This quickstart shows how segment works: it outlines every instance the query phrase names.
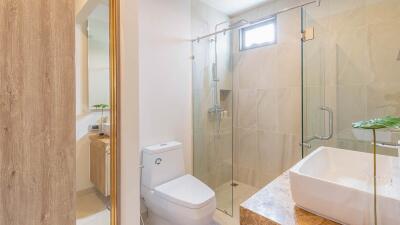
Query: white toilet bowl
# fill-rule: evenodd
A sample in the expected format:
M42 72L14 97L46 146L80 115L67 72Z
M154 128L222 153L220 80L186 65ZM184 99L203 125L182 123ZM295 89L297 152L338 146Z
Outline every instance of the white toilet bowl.
M149 217L152 225L209 225L213 224L213 217L216 207L215 193L210 188L194 177L190 175L185 175L183 176L157 187L153 191L143 187L143 193L146 205L149 211Z
M181 144L177 142L171 142L163 144L150 146L144 149L143 153L142 191L142 196L148 209L150 225L214 225L213 216L216 209L216 203L215 194L213 190L196 178L190 175L184 175L183 158Z

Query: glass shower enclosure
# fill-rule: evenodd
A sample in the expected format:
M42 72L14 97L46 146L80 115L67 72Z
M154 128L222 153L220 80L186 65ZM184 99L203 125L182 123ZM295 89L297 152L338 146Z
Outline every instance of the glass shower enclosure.
M373 152L372 137L372 131L351 128L353 122L388 116L400 117L400 47L398 39L400 32L400 1L392 0L368 1L370 0L342 1L324 0L319 7L306 6L302 10L302 30L308 38L302 42L302 115L303 119L302 132L303 156L307 156L322 146L338 148L344 151L353 151L369 153ZM374 174L372 165L373 159L373 154L366 155L370 160L368 169L361 180L354 179L353 183L359 182L358 186L371 194L369 199L364 203L365 209L364 224L377 224L385 224L384 219L381 214L385 207L380 201L386 196L399 196L400 190L392 190L398 179L395 169L399 167L399 132L391 130L378 131L377 148L378 155L392 156L390 165L380 165L382 157L377 160L378 175L376 176L378 201L374 203ZM355 164L361 159L353 158ZM351 175L342 179L352 179ZM386 171L382 176L382 167Z
M288 169L294 164L320 147L325 146L360 152L372 152L370 134L352 128L352 122L389 115L400 117L400 47L398 38L400 34L400 0L323 0L318 4L310 4L300 7L294 7L276 16L277 22L277 41L276 45L245 51L239 51L238 43L239 29L234 29L192 42L193 62L193 152L194 175L211 187L216 193L217 207L226 214L233 215L235 182L239 181L259 189ZM379 140L378 153L398 157L399 152L398 147L399 133L391 132L390 134L382 133ZM273 11L263 9L257 11L261 15L273 15ZM223 24L218 30L227 28L230 24Z
M322 1L320 7L305 6L302 11L302 24L304 33L313 29L314 34L312 39L303 41L303 68L302 72L303 88L303 149L305 156L320 146L329 146L360 151L371 151L371 144L368 135L361 131L352 129L352 122L387 116L400 116L400 57L400 47L398 43L400 32L399 20L400 16L400 2L391 0L369 1L365 0L353 1L327 1ZM378 150L382 153L390 155L397 155L397 148L381 145ZM392 135L391 139L387 137L386 144L395 144L396 137Z
M230 36L228 31L226 34L219 34L208 38L193 42L192 48L193 54L193 117L194 169L194 175L200 179L213 189L216 193L217 203L217 208L227 214L232 215L233 207L233 162L233 94L232 73L230 67Z

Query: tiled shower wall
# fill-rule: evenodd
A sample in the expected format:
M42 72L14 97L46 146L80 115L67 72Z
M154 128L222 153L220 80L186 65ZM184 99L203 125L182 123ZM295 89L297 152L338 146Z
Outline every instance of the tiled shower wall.
M317 101L314 96L321 95L321 89L323 97L322 102L334 109L334 118L335 124L334 137L331 141L320 144L361 151L371 151L370 142L357 140L351 128L351 122L389 115L400 116L400 62L396 59L400 48L398 40L400 33L400 1L394 0L355 0L351 1L339 0L324 0L319 8L310 6L306 8L306 24L316 27L316 39L305 45L305 78L306 104L312 104ZM315 113L305 118L306 124L313 128L308 129L317 132L321 132L321 128L317 131L318 124L311 124L315 118ZM386 154L397 154L397 150L387 149L378 149Z
M397 60L397 56L400 49L399 39L400 35L400 1L394 0L390 0L372 1L365 1L367 5L363 7L345 12L333 17L331 24L333 28L337 27L335 35L337 40L337 57L338 61L337 74L337 79L338 93L337 97L338 123L338 143L341 147L363 151L369 151L372 149L369 142L360 143L349 131L349 123L354 121L367 119L389 115L400 116L400 61ZM348 18L354 28L350 31L348 31L350 27L343 26L342 17ZM381 149L381 152L391 153L397 153L397 150ZM357 107L354 107L354 102L357 102Z
M239 50L238 30L233 35L233 47L234 102L234 179L260 188L272 180L301 159L301 149L299 145L301 139L301 10L297 9L277 16L277 43L269 46L242 51ZM239 16L233 20L243 19L250 20L263 17L273 12L278 3L271 3Z
M400 48L397 40L400 35L400 0L323 0L319 8L313 4L305 7L305 26L313 26L315 30L315 39L304 44L304 77L305 135L310 136L317 134L322 135L327 133L327 117L319 110L319 106L324 105L331 107L334 112L334 136L331 140L323 142L313 141L312 146L325 145L361 151L370 151L371 147L368 141L358 141L352 132L351 122L376 117L389 115L400 116L400 62L397 58ZM278 30L278 43L272 46L239 52L238 47L238 35L233 35L234 107L234 178L242 182L259 187L270 181L300 159L301 153L299 146L301 138L301 49L300 39L301 19L300 10L293 10L277 16ZM272 2L234 18L235 21L241 18L250 19L262 18L280 9L298 4L298 1L281 0ZM379 149L386 154L397 154L396 150ZM315 110L307 114L311 107Z

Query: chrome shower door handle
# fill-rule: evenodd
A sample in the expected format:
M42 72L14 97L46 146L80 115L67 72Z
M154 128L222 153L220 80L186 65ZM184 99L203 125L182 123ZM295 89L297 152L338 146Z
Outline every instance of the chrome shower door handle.
M326 106L322 106L321 105L320 110L328 112L329 116L329 133L327 136L323 136L315 135L312 137L306 140L303 141L305 142L300 143L300 147L304 147L309 149L312 147L310 143L308 143L314 140L328 140L332 138L333 136L333 110L330 108Z
M333 136L333 110L330 108L326 106L321 106L320 109L324 111L328 112L329 116L329 134L326 136L316 136L317 139L322 140L328 140L332 138Z

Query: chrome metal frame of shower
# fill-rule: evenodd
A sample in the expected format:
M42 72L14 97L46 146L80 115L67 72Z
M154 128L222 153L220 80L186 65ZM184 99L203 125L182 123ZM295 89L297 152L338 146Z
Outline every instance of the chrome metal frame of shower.
M212 74L213 90L212 88L213 94L213 106L207 111L210 113L215 113L218 122L217 125L217 131L218 135L220 133L221 119L221 114L224 110L221 106L220 104L218 90L218 82L220 81L218 77L218 57L217 48L218 38L216 34L213 41L214 43L214 61L212 65ZM221 25L229 23L229 21L223 21L223 22L216 24L215 27L214 31L217 31L218 27Z
M214 44L214 62L212 66L212 80L214 83L213 92L213 106L207 111L210 113L219 113L224 111L225 110L221 107L220 102L218 98L219 97L218 92L218 82L220 81L218 75L218 49L217 43L218 45L218 36L216 33L215 36L213 40ZM233 24L230 24L229 25L230 21L224 21L215 25L215 32L217 31L219 26L224 24L229 24L228 26L229 27L238 26L238 24L244 23L248 23L248 21L243 19L242 19Z
M228 31L256 24L272 17L283 13L294 9L298 8L315 3L316 3L317 6L320 6L321 0L315 0L313 1L312 1L294 6L286 8L285 8L274 13L269 15L262 18L251 21L246 21L246 23L244 24L233 26L231 26L227 28L202 36L196 38L191 40L193 42L197 41L198 42L203 39L218 35L218 34L222 33L226 33Z
M212 64L212 81L214 84L212 91L213 89L213 106L207 111L210 113L214 113L218 114L223 111L223 110L219 103L218 96L218 84L219 80L218 75L218 69L217 65L218 61L217 46L217 36L216 34L213 40L214 44L214 61ZM228 21L224 21L215 25L215 32L218 28L218 26L228 23L230 22Z

